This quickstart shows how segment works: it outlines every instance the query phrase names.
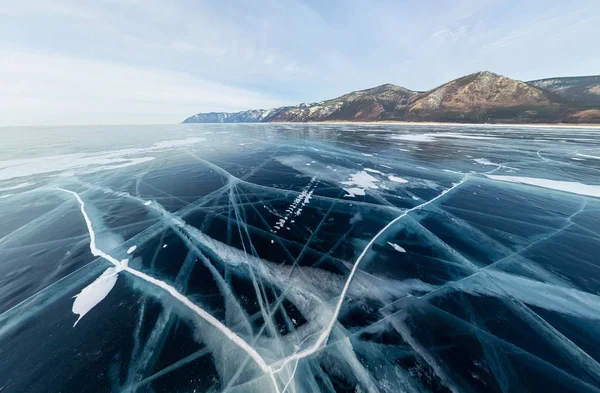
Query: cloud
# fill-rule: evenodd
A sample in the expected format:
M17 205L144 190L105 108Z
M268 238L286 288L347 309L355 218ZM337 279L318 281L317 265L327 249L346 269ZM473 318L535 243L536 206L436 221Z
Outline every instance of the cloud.
M194 45L187 42L180 41L172 42L172 46L176 51L184 53L191 52L199 52L202 50L201 49Z
M4 51L0 68L6 72L0 75L0 124L30 122L38 113L39 123L150 122L173 122L199 111L239 109L317 101L385 83L395 83L412 89L425 90L471 72L487 69L520 79L595 73L599 66L600 58L593 49L600 20L600 1L582 0L578 7L558 0L534 0L520 4L516 13L514 4L492 0L450 0L431 6L430 2L343 0L320 1L312 0L262 0L255 2L232 0L226 4L220 1L98 0L90 3L73 0L19 0L0 4L0 49L6 45L22 49ZM31 64L43 64L45 69L35 68ZM561 48L562 56L556 56L556 48Z
M455 29L444 28L435 32L430 36L434 40L441 41L443 42L449 40L456 41L462 37L466 36L467 30L467 26L461 26Z
M2 77L0 92L0 116L3 124L111 124L134 123L174 123L198 111L239 110L259 107L266 108L281 105L282 101L254 91L203 80L188 74L149 67L137 66L8 48L0 48L0 73Z

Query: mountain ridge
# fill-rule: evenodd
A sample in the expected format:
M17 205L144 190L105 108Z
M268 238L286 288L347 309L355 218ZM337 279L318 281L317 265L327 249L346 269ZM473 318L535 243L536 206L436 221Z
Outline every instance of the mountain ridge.
M585 76L563 77L546 78L530 81L528 83L540 88L553 92L571 101L600 106L600 75L594 76Z
M267 109L256 109L237 112L219 112L199 113L184 120L185 123L292 122L353 121L385 121L491 123L600 123L600 76L550 78L525 82L508 78L489 71L480 71L453 80L427 91L415 91L389 83L366 89L354 91L332 99L311 103Z

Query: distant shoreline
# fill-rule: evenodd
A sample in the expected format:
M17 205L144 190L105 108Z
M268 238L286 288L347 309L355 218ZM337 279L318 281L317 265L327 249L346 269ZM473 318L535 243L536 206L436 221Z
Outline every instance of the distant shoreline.
M130 126L136 127L151 126L193 125L230 125L234 124L257 125L282 124L293 125L298 125L339 124L382 125L404 125L427 126L451 126L455 127L459 126L466 127L518 127L541 128L586 128L595 129L600 128L600 124L574 123L470 123L430 122L386 121L327 121L305 122L238 122L190 123L142 124L76 124L54 125L0 125L0 129L4 130L15 128L42 128L83 127L101 127Z
M436 125L462 126L471 127L506 127L557 128L561 127L566 128L600 128L600 124L576 123L464 123L442 122L415 122L390 120L374 121L344 121L328 121L306 122L267 122L263 123L259 122L237 123L184 123L187 124L359 124L363 125L374 124L419 125Z

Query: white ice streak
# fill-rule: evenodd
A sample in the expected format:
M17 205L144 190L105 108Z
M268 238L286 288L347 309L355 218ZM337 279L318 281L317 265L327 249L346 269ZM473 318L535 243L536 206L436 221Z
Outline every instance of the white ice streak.
M415 142L434 142L435 138L432 137L427 134L408 134L404 135L395 135L391 136L391 139L401 140Z
M600 156L596 156L584 154L577 154L577 156L586 158L595 159L596 159L600 160Z
M389 175L388 178L391 181L399 183L408 183L408 181L402 178L394 176L395 175Z
M397 244L389 242L386 243L389 245L395 250L402 253L404 253L407 251L404 248Z
M36 184L33 182L25 182L23 183L17 184L12 186L0 187L0 192L5 191L15 190L18 189L30 186Z
M515 183L525 184L550 189L576 194L595 197L600 197L600 185L589 185L578 182L561 181L538 178L513 176L493 175L486 174L487 177L493 180Z
M538 150L536 153L536 155L544 161L544 162L548 162L549 160L541 155L541 150Z
M485 272L497 285L490 285L483 280L474 280L461 282L455 286L462 291L468 293L476 293L502 297L508 293L524 303L563 314L594 320L600 320L600 314L597 310L600 306L600 296L574 288L542 282L492 269Z
M444 172L456 174L461 174L462 176L463 172L451 170L449 169L443 169Z
M393 135L392 134L391 139L408 141L415 142L432 142L436 141L436 138L444 138L467 139L475 139L479 140L498 139L494 137L481 135L479 134L468 134L452 133L446 132L444 133L433 133L415 134Z
M184 147L191 144L195 144L207 140L203 138L196 137L179 140L158 142L148 147L130 148L92 153L76 153L0 161L0 180L4 180L41 174L56 172L82 170L86 173L114 169L135 165L154 160L156 157L130 157L137 155Z
M158 142L152 145L150 149L155 150L159 150L176 148L183 147L202 142L206 141L206 139L201 137L190 137L185 139L175 140L170 140Z
M492 166L498 166L498 164L492 162L485 158L477 158L472 160L481 165Z
M83 174L87 174L101 171L112 170L140 164L151 161L155 159L155 157L140 157L136 158L127 158L119 159L124 161L119 163L109 165L93 166L92 168L83 170L78 173ZM73 176L73 172L67 171L59 175L67 177Z
M380 171L375 169L369 168L365 168L363 169L367 172L374 173L382 175L383 175L385 174Z
M75 197L78 202L80 206L80 210L83 216L89 233L90 239L90 250L92 254L97 257L101 257L113 264L119 270L122 265L120 261L110 255L105 253L101 250L97 248L96 241L96 235L93 229L92 223L86 211L84 202L79 195L75 192L62 188L58 188L58 190L71 194Z
M465 134L445 132L443 133L434 133L428 134L426 135L430 135L434 137L447 138L465 139L482 140L491 140L498 139L498 138L490 136L478 134Z
M79 153L51 156L0 161L0 180L5 180L15 178L24 177L55 172L68 171L67 175L71 175L73 170L87 169L87 173L108 169L113 169L127 166L134 165L153 160L155 157L145 157L131 158L119 151L96 154Z
M108 269L95 281L79 293L73 305L73 313L80 315L74 326L80 321L79 320L102 300L106 297L115 284L118 274L126 264L98 249L96 245L96 235L93 229L91 220L85 210L85 204L78 194L69 190L58 188L60 190L71 194L79 201L81 211L87 226L90 238L90 250L93 256L104 258L115 266L112 270Z

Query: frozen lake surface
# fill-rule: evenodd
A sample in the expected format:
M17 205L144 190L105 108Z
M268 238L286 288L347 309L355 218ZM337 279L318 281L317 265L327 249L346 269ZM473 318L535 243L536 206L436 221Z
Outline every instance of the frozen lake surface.
M191 125L167 126L0 128L0 392L456 392L600 392L600 132L598 128L361 124L289 125L285 124Z

